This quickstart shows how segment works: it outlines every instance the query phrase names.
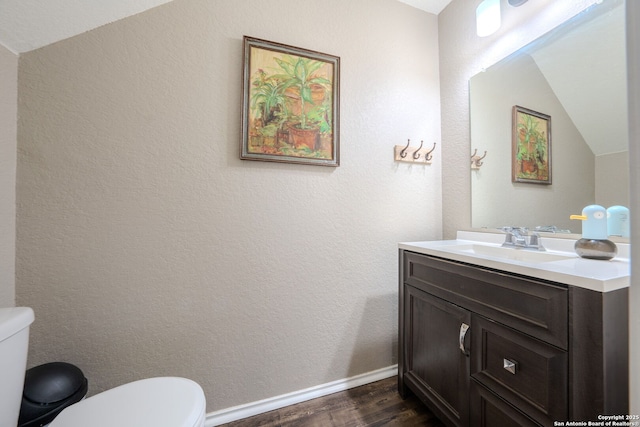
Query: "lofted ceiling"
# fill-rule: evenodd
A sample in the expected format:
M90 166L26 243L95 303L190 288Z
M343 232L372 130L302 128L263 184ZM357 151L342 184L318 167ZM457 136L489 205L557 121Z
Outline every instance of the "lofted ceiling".
M173 0L13 0L0 0L0 44L16 54L24 53L73 36L144 11ZM433 14L438 14L451 0L397 0Z
M79 34L171 1L171 0L20 0L0 0L0 44L16 54L24 53Z
M414 7L436 15L440 13L452 0L397 0L403 3L405 3Z
M627 86L625 40L625 23L624 7L619 7L586 24L575 26L564 36L542 46L531 55L558 99L596 156L601 155L628 151L627 106Z
M0 44L15 54L19 54L39 48L164 4L173 0L0 0ZM576 117L582 117L576 124L582 128L598 128L606 111L615 109L608 105L599 105L600 118L595 118L583 111L594 111L591 102L565 102L565 107L572 110ZM557 86L572 88L579 82L575 77L579 73L567 73L567 68L561 65L561 60L550 64L539 63L551 85L558 82ZM453 0L396 0L432 14L438 14ZM589 141L595 153L610 151L617 140L621 144L627 143L622 134L614 137L603 130L598 135L599 144ZM620 100L624 101L625 89L615 90L603 84L605 80L596 78L589 78L592 93L599 89L604 93L615 93ZM587 43L585 49L592 49L597 45L612 46L616 43L605 43L611 32L601 33L603 43ZM571 47L564 48L566 52L576 51L579 41L573 40ZM594 64L581 64L580 69L593 69L596 76ZM600 64L610 66L612 61L600 60ZM607 47L599 58L606 58ZM573 89L569 93L579 93L579 89ZM625 82L624 76L619 76L620 82ZM583 55L590 59L593 55ZM625 70L623 64L619 70ZM616 117L613 112L609 116ZM558 91L559 97L563 93ZM570 76L568 82L566 76ZM572 85L571 79L575 80Z

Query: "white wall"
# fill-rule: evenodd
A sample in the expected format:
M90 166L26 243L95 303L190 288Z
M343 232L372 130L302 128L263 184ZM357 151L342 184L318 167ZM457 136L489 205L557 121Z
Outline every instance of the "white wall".
M17 114L18 56L10 52L0 45L0 307L14 306L15 300L15 252L16 230L16 168Z
M619 183L624 182L629 182L629 151L613 153L596 156L595 166L596 175L595 198L596 204L607 207L616 205L629 206L629 186L620 186Z
M640 191L640 169L638 165L640 161L640 122L631 118L637 118L640 114L640 33L638 29L640 25L640 2L626 0L627 18L627 53L629 92L629 119L630 143L629 158L631 166L630 171L630 199L632 243L632 272L640 271L640 251L636 249L640 243ZM630 291L630 393L630 414L640 414L640 407L640 355L640 311L636 308L640 306L640 293L639 274L633 273Z
M408 139L440 142L437 18L394 0L271 0L238 2L234 0L179 0L21 56L19 71L17 301L34 308L29 365L62 359L78 365L89 378L91 394L140 377L178 375L196 379L205 389L210 411L263 399L392 365L397 362L397 241L436 239L442 235L441 156L439 148L430 167L393 163L393 147ZM336 168L239 161L242 42L243 34L341 56L341 166Z

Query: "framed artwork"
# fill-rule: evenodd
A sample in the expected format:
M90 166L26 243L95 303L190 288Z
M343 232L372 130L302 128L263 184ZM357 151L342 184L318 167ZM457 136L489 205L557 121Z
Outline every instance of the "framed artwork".
M552 184L551 153L551 116L515 105L512 110L512 182L517 182L543 184Z
M244 41L241 159L292 163L339 167L339 57L245 36Z

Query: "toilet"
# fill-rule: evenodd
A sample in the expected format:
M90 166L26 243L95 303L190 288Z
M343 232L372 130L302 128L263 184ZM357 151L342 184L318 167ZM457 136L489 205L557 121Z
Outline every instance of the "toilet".
M50 423L48 427L111 427L115 426L122 427L203 427L205 420L205 401L203 392L199 385L192 381L184 378L170 377L159 377L140 380L125 384L103 392L67 407Z
M204 427L206 404L205 396L200 386L192 380L176 377L158 377L131 382L100 393L67 407L50 423L49 427L187 427ZM33 309L25 307L0 308L0 376L3 380L0 384L0 426L17 426L21 403L28 349L29 328L34 319Z

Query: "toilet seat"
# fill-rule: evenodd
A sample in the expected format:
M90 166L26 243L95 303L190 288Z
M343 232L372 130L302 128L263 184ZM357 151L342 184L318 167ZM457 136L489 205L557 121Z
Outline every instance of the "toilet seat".
M200 386L191 380L175 377L159 377L135 381L103 392L72 405L61 412L51 423L50 427L163 427L204 427L205 409L206 404L204 394Z

